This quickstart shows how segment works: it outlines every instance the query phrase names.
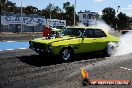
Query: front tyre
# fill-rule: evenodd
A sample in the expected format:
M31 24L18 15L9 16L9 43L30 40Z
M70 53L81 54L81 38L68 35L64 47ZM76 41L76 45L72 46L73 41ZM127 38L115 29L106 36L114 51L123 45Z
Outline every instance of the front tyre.
M60 53L60 57L64 62L68 62L72 60L73 56L73 54L72 50L71 50L67 48L63 49L62 49Z

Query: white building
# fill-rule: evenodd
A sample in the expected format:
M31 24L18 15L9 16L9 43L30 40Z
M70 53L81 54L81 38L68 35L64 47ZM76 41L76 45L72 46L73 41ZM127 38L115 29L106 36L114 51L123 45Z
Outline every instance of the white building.
M88 26L89 25L93 25L97 22L95 21L99 19L99 14L95 12L86 11L84 12L78 12L79 18L79 22L83 23L83 24Z

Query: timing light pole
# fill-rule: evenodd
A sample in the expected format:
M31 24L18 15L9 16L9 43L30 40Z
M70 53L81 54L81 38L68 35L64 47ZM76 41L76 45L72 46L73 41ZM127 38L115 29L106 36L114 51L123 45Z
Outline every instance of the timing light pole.
M118 6L117 13L116 14L116 18L118 18L119 10L120 6ZM118 26L116 22L116 28L118 31Z
M74 5L74 27L76 24L76 0L75 0Z
M22 33L22 19L23 21L22 13L23 15L22 6L22 0L21 2L21 26L20 33Z

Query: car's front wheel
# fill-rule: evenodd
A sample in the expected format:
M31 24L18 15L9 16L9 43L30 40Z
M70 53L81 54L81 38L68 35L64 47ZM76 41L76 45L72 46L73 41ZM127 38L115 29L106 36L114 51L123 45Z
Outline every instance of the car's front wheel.
M63 48L65 49L62 49L60 53L60 57L63 61L68 62L72 60L73 58L73 51L72 50L68 48Z

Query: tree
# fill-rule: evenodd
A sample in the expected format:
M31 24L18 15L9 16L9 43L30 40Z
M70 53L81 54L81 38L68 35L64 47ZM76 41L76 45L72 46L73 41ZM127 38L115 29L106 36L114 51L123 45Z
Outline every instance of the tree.
M3 9L7 12L15 12L17 8L16 5L17 4L7 0L5 4L5 9Z
M43 16L45 16L45 18L60 19L61 19L61 10L62 12L61 8L58 7L60 6L55 6L51 4L50 4L44 9L42 9L41 13L38 13L42 15Z
M62 19L61 15L63 14L61 14L62 12L61 8L57 7L59 6L54 6L52 13L52 18L55 19Z
M54 5L50 4L44 9L42 9L42 15L46 17L44 18L51 18L52 16L53 6Z
M27 6L24 10L26 14L37 14L38 8L37 8L33 6Z
M65 2L67 3L63 3L63 9L66 10L69 6L70 8L70 2Z
M5 9L5 4L7 0L0 0L0 34L1 32L2 27L1 20L1 16Z
M117 25L119 29L123 29L127 28L129 20L127 16L125 15L127 14L125 14L121 12L120 12L117 17Z
M6 4L8 6L15 6L17 4L10 1L7 1Z
M129 23L132 23L132 17L128 17L129 21Z
M108 7L104 9L103 8L102 15L103 13L102 18L108 25L111 25L111 27L116 28L116 16L115 15L116 13L114 9L110 7Z
M67 3L63 3L63 8L65 11L64 18L67 22L67 25L73 25L74 21L73 23L74 19L74 6L69 4L71 3L69 2L65 2Z

